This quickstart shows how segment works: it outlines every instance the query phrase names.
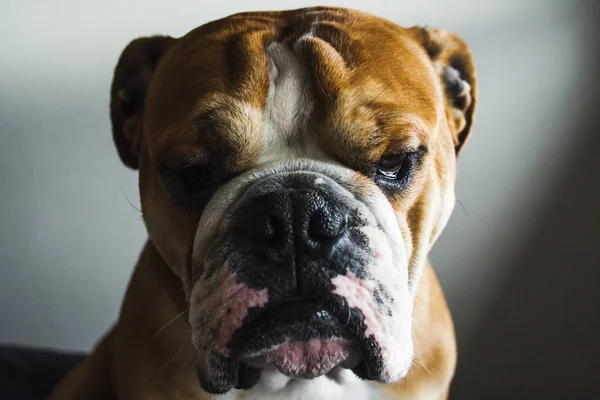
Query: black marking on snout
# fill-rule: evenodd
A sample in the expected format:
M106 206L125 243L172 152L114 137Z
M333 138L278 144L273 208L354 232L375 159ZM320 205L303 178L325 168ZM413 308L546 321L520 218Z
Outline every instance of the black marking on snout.
M229 266L239 279L253 288L269 288L271 297L271 288L289 296L303 295L314 285L320 270L330 271L334 276L351 271L359 277L365 277L364 270L372 256L367 236L359 229L366 223L352 197L342 193L343 189L319 174L303 172L291 173L283 175L275 175L252 186L231 214L227 247L232 250L228 256Z
M373 295L376 302L380 308L384 311L387 316L392 317L393 315L392 307L395 301L393 296L389 294L382 283L378 283L375 288Z
M377 380L382 374L385 367L380 345L373 336L364 337L367 329L364 316L358 308L351 308L344 297L334 294L329 297L328 309L337 317L344 329L357 343L362 355L363 361L351 369L361 379ZM334 290L334 286L332 283L329 289Z

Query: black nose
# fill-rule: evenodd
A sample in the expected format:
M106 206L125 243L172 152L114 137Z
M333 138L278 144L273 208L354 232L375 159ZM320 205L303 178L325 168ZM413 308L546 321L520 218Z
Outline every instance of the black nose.
M238 215L236 223L245 240L251 243L251 247L266 261L278 263L295 256L325 257L335 245L347 232L347 213L343 207L316 189L285 189L278 191L272 192L261 195L251 200L246 204Z

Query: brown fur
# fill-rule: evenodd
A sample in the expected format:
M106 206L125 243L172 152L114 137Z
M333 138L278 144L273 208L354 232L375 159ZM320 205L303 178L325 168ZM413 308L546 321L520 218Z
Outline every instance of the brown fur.
M426 148L427 153L410 189L389 199L399 217L410 260L410 275L415 289L414 334L418 354L409 375L400 382L384 386L390 398L446 398L455 365L456 349L452 321L438 281L425 257L445 224L444 211L452 200L441 195L454 184L455 158L471 130L476 96L475 72L467 46L457 37L445 31L402 28L385 20L358 11L326 8L291 11L240 14L206 24L179 39L160 37L136 39L125 49L116 68L111 95L111 117L115 142L124 164L139 171L142 210L150 238L140 258L128 288L118 322L87 359L61 382L51 399L206 399L193 373L193 355L183 286L193 280L188 271L193 236L206 199L200 197L193 206L180 204L170 197L160 172L167 166L208 160L215 166L214 179L220 183L254 166L261 148L262 121L260 111L264 108L269 81L269 61L263 49L268 41L296 41L318 17L319 23L313 26L313 37L305 41L301 50L313 80L311 89L318 103L311 130L315 140L328 155L363 174L384 154L408 148ZM459 94L445 78L448 65L457 71L472 90Z

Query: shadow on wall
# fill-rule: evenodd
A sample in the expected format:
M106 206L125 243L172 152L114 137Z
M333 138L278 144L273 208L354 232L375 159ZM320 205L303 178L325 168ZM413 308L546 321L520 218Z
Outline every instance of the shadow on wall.
M598 376L600 370L600 217L600 132L597 113L600 108L600 92L596 66L600 60L594 28L600 14L598 5L590 3L589 25L588 91L576 100L580 114L572 116L572 132L564 132L564 153L575 152L577 156L568 158L576 161L564 167L563 178L556 182L554 195L548 199L545 211L516 256L507 268L508 278L483 321L469 341L468 346L458 346L467 350L459 354L459 362L450 399L468 400L473 399L545 399L600 399Z

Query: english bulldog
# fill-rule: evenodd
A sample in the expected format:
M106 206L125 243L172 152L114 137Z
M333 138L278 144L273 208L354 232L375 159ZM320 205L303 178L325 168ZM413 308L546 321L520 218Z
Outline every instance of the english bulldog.
M382 18L354 10L320 7L288 11L242 13L202 25L179 39L163 36L136 38L124 49L115 69L110 105L114 141L123 164L138 171L141 209L149 237L132 276L118 320L86 360L63 379L53 393L53 400L88 399L446 399L455 366L456 348L452 319L427 255L453 210L456 158L471 132L476 98L475 69L467 45L452 32L418 27L404 28Z

